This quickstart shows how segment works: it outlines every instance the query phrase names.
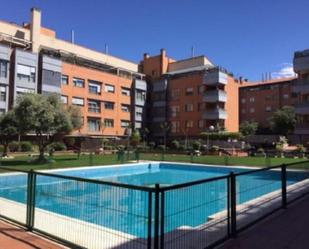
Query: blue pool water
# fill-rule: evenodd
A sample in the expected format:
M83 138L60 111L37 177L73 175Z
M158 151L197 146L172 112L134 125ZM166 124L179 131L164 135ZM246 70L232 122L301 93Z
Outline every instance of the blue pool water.
M144 191L106 185L101 185L79 181L69 180L51 176L37 175L36 194L36 207L63 215L103 226L140 237L147 237L149 194ZM238 168L187 165L171 163L141 163L136 165L105 167L97 167L86 169L59 170L50 173L100 180L152 187L157 183L166 186L203 179L226 175L232 171L235 173L249 170ZM209 216L226 209L227 205L227 179L220 180L168 191L165 194L165 232L171 231L181 226L195 226L205 223ZM237 203L243 203L281 188L280 172L272 171L265 171L236 177L237 197ZM25 174L8 174L0 176L0 197L5 198L22 203L26 203L27 190L26 190L27 178ZM292 184L304 178L303 176L296 172L288 172L288 184ZM155 198L152 194L152 207Z

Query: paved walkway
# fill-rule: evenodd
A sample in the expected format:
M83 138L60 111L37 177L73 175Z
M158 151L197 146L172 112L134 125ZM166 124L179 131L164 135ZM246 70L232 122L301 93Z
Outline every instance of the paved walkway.
M280 211L270 216L270 217L245 231L239 234L237 238L229 240L223 245L218 248L223 249L309 249L309 197L308 197L288 206L288 209Z
M45 239L30 232L28 232L20 227L14 226L2 220L0 220L0 249L60 249L67 248Z

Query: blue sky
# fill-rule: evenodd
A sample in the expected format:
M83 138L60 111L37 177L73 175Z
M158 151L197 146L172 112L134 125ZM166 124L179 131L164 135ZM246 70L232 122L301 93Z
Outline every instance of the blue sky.
M161 47L165 48L169 56L179 60L191 56L191 47L195 46L195 55L205 54L213 62L226 68L237 76L243 76L252 80L260 80L263 72L273 72L273 76L290 75L293 51L309 48L309 20L308 16L309 0L181 0L104 0L99 1L91 0L43 0L12 0L6 1L2 0L1 6L0 19L15 22L19 24L30 19L30 7L35 6L42 10L42 25L56 30L58 38L70 40L70 30L75 29L75 42L103 52L106 43L109 47L109 52L114 55L137 62L142 58L143 53L158 54Z

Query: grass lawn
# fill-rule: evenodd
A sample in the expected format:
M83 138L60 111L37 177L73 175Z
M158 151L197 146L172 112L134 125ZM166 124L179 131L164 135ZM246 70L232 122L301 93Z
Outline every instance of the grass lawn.
M79 160L76 155L71 155L53 156L54 163L49 163L35 164L29 160L35 159L25 156L20 156L13 159L1 159L1 166L6 166L12 168L26 170L35 169L33 170L51 169L62 168L77 167L93 165L105 165L118 164L122 163L117 159L117 154L110 155L93 155L92 157L88 155L81 155ZM227 165L259 166L263 167L279 165L284 163L287 164L297 162L306 161L306 159L280 158L274 158L266 159L262 157L235 157L213 156L202 156L196 157L193 157L193 163ZM191 162L191 158L189 155L167 154L164 159L165 161L186 162ZM140 160L146 160L161 161L163 156L159 153L140 153ZM124 162L128 162L126 159Z
M6 166L10 168L26 170L34 169L32 170L51 169L62 168L77 167L93 165L104 165L117 164L121 163L117 159L117 155L113 154L114 155L93 155L92 158L88 155L81 155L78 160L77 155L69 155L55 156L51 158L55 161L52 163L42 163L40 164L31 162L29 161L35 159L26 156L18 157L12 159L1 159L1 166Z
M263 166L261 167L278 165L283 164L286 164L305 161L308 159L280 158L269 158L267 159L263 157L235 157L213 156L194 156L192 163L211 164L223 165L254 166ZM191 162L191 157L188 155L171 154L167 154L164 159L165 161L186 162ZM158 161L162 160L162 155L158 153L159 154L150 154L144 153L140 155L140 160L158 160Z

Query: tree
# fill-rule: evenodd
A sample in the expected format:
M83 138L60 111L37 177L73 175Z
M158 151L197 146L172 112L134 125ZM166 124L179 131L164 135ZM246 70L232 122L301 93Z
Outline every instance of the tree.
M39 161L45 161L44 152L47 146L53 142L57 138L59 138L71 132L72 130L80 128L82 124L79 110L75 107L70 106L68 107L62 103L59 95L55 94L47 95L49 96L38 94L26 94L17 99L16 105L14 108L19 126L20 130L23 132L34 132L37 138L39 150Z
M258 123L256 122L252 122L246 121L242 123L241 123L240 127L240 131L244 136L253 135L255 134L258 128Z
M161 130L163 131L164 141L164 151L166 150L166 146L167 134L170 129L170 124L167 122L162 122L160 125Z
M141 138L140 134L138 130L133 130L132 134L131 135L130 142L133 147L137 147L137 146L140 142Z
M281 109L280 109L273 113L272 117L270 119L270 126L273 132L277 133L278 134L285 135L285 136L293 132L296 122L296 117L294 109L292 106L285 106Z
M15 113L12 111L7 112L7 113L0 116L0 133L1 143L3 146L3 157L8 156L8 147L10 142L19 134L18 125Z

